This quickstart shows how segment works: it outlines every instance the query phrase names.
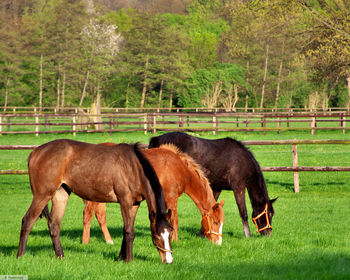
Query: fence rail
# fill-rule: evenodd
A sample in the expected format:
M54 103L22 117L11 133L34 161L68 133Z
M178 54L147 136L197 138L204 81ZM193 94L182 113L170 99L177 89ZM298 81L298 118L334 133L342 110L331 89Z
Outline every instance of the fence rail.
M300 191L299 180L299 172L312 171L337 171L339 172L350 171L350 166L298 166L298 158L297 145L328 144L350 144L350 140L295 140L272 140L246 141L242 141L243 144L248 146L251 145L292 145L293 166L266 167L261 167L262 171L267 172L294 172L294 192L298 193ZM31 150L37 147L37 145L0 145L0 150ZM0 175L19 175L28 174L28 170L0 170ZM147 145L142 145L145 147Z
M288 113L303 112L308 112L312 113L319 112L349 112L350 108L344 107L315 108L271 108L239 107L233 108L232 110L222 107L211 108L203 107L184 108L174 107L160 107L138 108L137 107L131 108L105 107L101 107L101 113L121 113L119 112L131 113L173 112L229 112L254 113L258 112L269 113L284 112ZM0 110L3 114L20 113L29 113L33 114L40 113L67 113L78 114L79 111L83 111L91 114L91 108L89 107L84 108L71 106L69 107L58 107L48 106L42 107L34 106L30 107L26 106L0 106Z
M346 125L350 120L350 112L296 113L252 113L202 112L200 113L120 113L93 115L79 114L0 114L0 134L36 134L34 135L53 133L73 133L73 136L80 132L106 132L110 133L122 131L142 131L146 134L150 132L179 130L177 131L208 131L218 134L219 132L252 131L259 131L265 133L268 131L275 131L279 133L283 131L298 130L303 130L310 131L312 135L318 130L340 130L344 135L350 127Z

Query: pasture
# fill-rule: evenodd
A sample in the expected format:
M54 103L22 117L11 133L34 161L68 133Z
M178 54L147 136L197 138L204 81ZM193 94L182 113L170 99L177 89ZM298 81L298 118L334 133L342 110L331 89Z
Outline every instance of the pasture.
M122 236L122 221L119 205L107 204L107 223L115 245L105 244L101 231L95 219L92 224L90 245L81 245L83 205L81 198L71 194L62 224L61 241L65 255L65 259L56 259L47 227L46 219L38 220L28 238L27 253L20 259L16 259L21 221L30 204L32 198L27 175L0 175L0 275L28 275L29 279L350 279L350 225L349 221L350 209L350 172L308 172L300 173L300 194L293 193L293 174L289 172L264 172L270 198L279 197L274 205L275 213L272 223L273 229L271 238L255 235L255 228L249 217L250 230L253 234L251 238L244 238L240 219L232 192L224 191L218 199L225 199L224 211L226 219L223 230L223 245L218 246L198 237L201 217L193 202L184 194L179 200L179 242L172 242L174 263L170 265L162 264L158 253L152 243L146 204L142 203L135 222L134 262L128 264L116 261L120 248ZM141 131L131 133L97 134L60 135L20 136L12 135L0 136L0 145L40 144L59 138L69 138L93 143L106 142L139 142L147 143L152 134L144 135ZM350 166L350 145L299 145L298 150L299 166ZM319 131L313 136L308 132L285 132L279 135L275 132L267 132L265 136L261 133L221 133L215 136L211 133L196 133L196 136L211 138L230 136L240 140L333 139L349 139L349 135L343 135L339 132ZM292 166L291 146L252 146L250 148L261 166ZM30 151L12 151L2 150L0 154L0 169L26 169L26 160ZM247 197L248 213L251 218L251 206Z

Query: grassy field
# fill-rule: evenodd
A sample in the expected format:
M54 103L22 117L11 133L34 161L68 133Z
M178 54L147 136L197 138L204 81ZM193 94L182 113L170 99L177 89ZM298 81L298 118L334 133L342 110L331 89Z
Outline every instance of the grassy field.
M65 260L56 260L45 220L38 220L29 236L26 256L20 259L16 259L21 221L30 204L32 197L26 175L0 175L0 275L28 275L30 279L350 279L350 225L349 221L350 209L350 172L305 172L300 174L301 193L297 194L293 193L293 173L265 172L265 177L268 187L270 197L280 197L274 205L276 213L272 223L273 229L272 236L268 238L253 234L251 238L245 239L232 192L223 192L219 199L226 199L224 208L226 219L223 231L223 246L217 246L196 236L200 225L200 214L192 201L185 195L179 199L179 241L173 244L174 263L170 265L161 264L160 258L151 241L146 203L142 203L135 224L134 261L128 264L116 261L120 248L122 236L122 222L119 205L109 204L107 208L108 225L115 245L105 244L97 222L93 220L90 245L81 245L83 203L77 196L71 195L62 225L61 240L65 254ZM350 166L350 145L298 145L299 164L306 166ZM0 145L27 144L41 144L57 138L70 138L95 143L108 141L119 142L132 142L139 141L147 143L151 136L140 133L116 133L111 135L107 134L79 134L75 137L67 135L16 136L12 135L0 136ZM349 139L349 135L344 135L339 132L319 132L313 136L308 132L284 132L280 135L269 131L264 137L262 133L221 133L217 136L207 133L195 135L210 138L230 136L239 140L306 139ZM261 166L292 166L292 155L290 146L250 146ZM0 169L25 169L27 157L30 151L0 151ZM255 232L254 224L250 221L251 233ZM252 215L248 199L248 212Z

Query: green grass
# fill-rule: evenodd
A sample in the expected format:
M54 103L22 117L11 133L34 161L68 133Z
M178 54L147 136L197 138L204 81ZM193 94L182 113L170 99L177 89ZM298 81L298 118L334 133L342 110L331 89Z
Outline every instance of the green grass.
M62 225L61 240L66 257L62 260L56 259L45 219L38 220L29 236L26 254L20 260L16 259L21 221L30 204L32 196L26 175L0 175L0 275L11 274L22 274L29 275L29 279L350 279L350 226L349 222L350 206L350 172L300 172L301 193L297 194L293 193L293 174L288 172L265 172L265 177L268 187L270 197L279 197L275 204L275 216L272 222L273 230L271 237L265 238L255 234L255 229L252 222L249 223L253 237L245 239L232 192L223 192L219 199L226 199L224 208L226 220L223 231L223 246L217 246L196 236L200 225L200 214L192 201L185 195L179 199L179 241L172 244L174 261L172 265L161 264L160 258L152 243L146 204L142 202L135 224L134 261L128 264L116 261L120 248L122 237L122 222L119 204L109 204L107 208L108 224L115 246L105 244L96 220L92 224L90 245L81 245L83 203L77 196L71 195ZM146 143L151 135L136 133L92 134L65 135L17 136L12 135L0 136L0 144L41 144L57 138L70 138L95 143L108 141L121 142L131 142L140 141ZM322 166L350 166L350 145L298 145L299 165ZM261 133L220 133L217 137L209 133L195 134L208 138L233 136L240 140L307 139L349 139L349 135L344 135L339 132L318 132L313 136L306 132L285 132L280 135L269 131L265 136ZM261 166L290 166L292 162L291 146L250 146ZM0 151L0 169L26 169L26 158L30 151ZM251 210L248 199L248 211L251 216Z

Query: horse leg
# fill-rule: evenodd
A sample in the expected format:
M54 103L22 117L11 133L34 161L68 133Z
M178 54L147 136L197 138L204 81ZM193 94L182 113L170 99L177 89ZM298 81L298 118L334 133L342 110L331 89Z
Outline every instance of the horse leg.
M245 196L245 187L243 186L234 189L234 194L237 206L238 206L239 212L242 222L245 238L250 236L250 231L248 222L248 218L246 205Z
M221 190L213 190L213 195L215 200L217 201L221 193ZM200 230L198 235L202 238L205 238L206 237L205 234L203 227L201 226Z
M62 221L69 195L66 190L62 187L60 187L56 192L52 199L52 205L49 222L48 221L48 225L50 232L50 234L54 248L56 257L59 258L63 258L64 256L63 250L61 245L60 238L61 221Z
M95 214L98 221L101 229L103 233L106 243L114 245L112 244L114 244L108 229L107 227L106 216L106 203L97 203L96 212Z
M83 231L82 242L83 244L87 244L90 243L90 231L91 223L97 207L97 202L95 202L84 200L85 206L83 212Z
M126 260L124 261L129 262L132 260L133 256L133 252L134 230L134 223L137 211L139 207L139 205L128 206L121 203L121 210L124 224L123 233L123 239L119 257L120 260Z
M28 210L22 220L22 224L21 229L19 244L17 255L17 259L18 258L24 255L26 251L26 247L29 233L30 233L32 229L34 224L42 212L44 208L48 203L50 199L50 197L38 197L34 195L32 202Z
M178 198L177 198L172 201L168 203L168 201L167 200L167 205L170 210L171 208L171 212L170 223L173 228L173 231L172 240L177 242L178 240L178 217L177 204Z

